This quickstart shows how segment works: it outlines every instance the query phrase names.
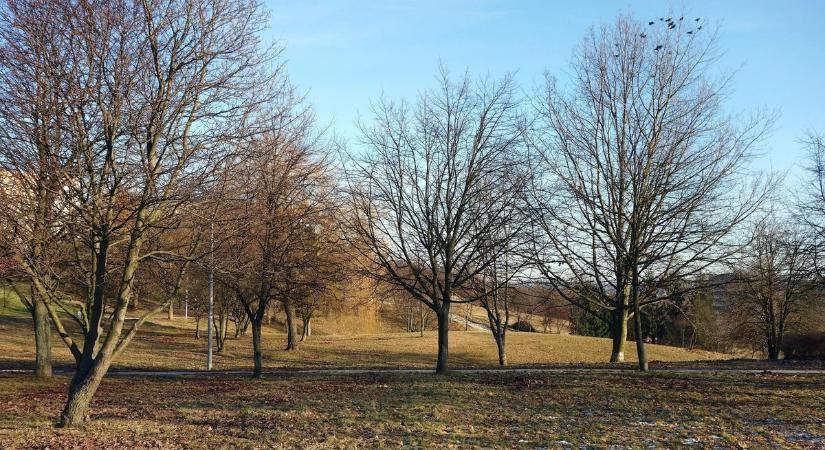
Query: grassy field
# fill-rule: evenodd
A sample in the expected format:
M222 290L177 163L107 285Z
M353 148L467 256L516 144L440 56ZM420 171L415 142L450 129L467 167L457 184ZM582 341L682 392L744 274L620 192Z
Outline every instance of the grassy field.
M85 431L54 429L53 425L65 400L68 378L62 375L44 382L24 374L0 375L0 448L373 448L404 446L422 448L825 448L825 378L819 375L654 372L650 373L593 371L518 374L498 372L450 375L381 373L366 375L271 374L262 380L226 376L157 378L139 377L106 377L92 405L92 421ZM282 351L285 337L277 323L265 328L265 365L269 368L433 368L436 334L397 333L374 319L365 324L356 317L319 319L315 334L296 351ZM193 339L194 321L157 316L147 324L114 368L201 369L204 363L204 339ZM606 361L610 350L610 340L566 335L512 332L508 336L508 356L512 366L540 367L580 363L591 369ZM31 323L21 305L14 302L0 310L0 368L31 368L33 356ZM486 332L453 330L450 335L451 367L496 367L494 340ZM736 367L728 355L661 346L648 347L653 366ZM250 338L229 339L225 350L214 358L216 369L250 368ZM56 365L69 366L70 356L60 342L54 341ZM628 342L627 357L633 362L636 348ZM358 334L341 332L361 329L380 332Z
M158 379L136 378L106 378L94 402L92 421L85 431L54 429L53 424L65 395L66 377L43 383L28 376L0 376L0 448L373 448L406 446L424 448L821 448L825 445L825 378L818 376L759 375L606 373L596 372L522 375L498 373L441 377L433 375L289 376L259 380L226 377Z
M267 326L264 330L264 364L270 368L370 367L383 368L395 367L426 368L434 366L437 339L436 332L427 332L422 338L416 333L391 332L389 326L359 323L355 317L343 318L320 318L313 328L317 333L300 345L298 351L284 352L285 336L280 325ZM205 363L205 339L194 339L195 320L179 317L170 321L162 313L146 324L120 359L115 362L114 368L167 369L201 369ZM608 360L611 343L608 339L553 334L509 332L507 339L508 362L515 366L537 366L564 363L600 363ZM30 368L34 359L33 336L30 319L20 305L12 302L10 307L0 310L0 368ZM497 365L496 347L492 336L482 331L465 331L459 325L450 335L450 363L452 367L493 367ZM251 338L250 333L237 339L228 338L225 350L215 355L214 367L218 369L247 368L251 366ZM693 351L672 347L650 345L648 352L651 361L687 361L727 359L728 355L697 350ZM54 334L54 358L58 366L71 364L70 353ZM635 344L629 341L626 351L628 361L635 361ZM350 321L346 328L353 332L341 335L342 321ZM380 333L358 334L363 329L384 331Z

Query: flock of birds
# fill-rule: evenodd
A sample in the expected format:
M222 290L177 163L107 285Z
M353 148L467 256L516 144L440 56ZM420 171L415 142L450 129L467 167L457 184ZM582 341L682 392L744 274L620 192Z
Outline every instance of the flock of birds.
M676 20L670 17L667 18L661 17L657 21L662 22L668 27L669 30L673 30L677 28L677 20L681 22L685 20L685 16L681 16ZM695 18L694 21L698 26L696 28L690 29L685 34L692 35L702 29L702 26L698 24L702 18ZM658 44L653 50L658 51L665 47L661 44ZM648 26L653 26L656 22L654 19L648 22ZM640 35L641 38L647 38L647 33L642 32ZM619 56L618 54L614 54L615 58Z

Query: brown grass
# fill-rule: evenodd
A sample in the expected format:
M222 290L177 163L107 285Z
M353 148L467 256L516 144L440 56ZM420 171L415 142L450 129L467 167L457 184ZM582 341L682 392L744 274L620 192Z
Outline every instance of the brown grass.
M0 448L384 448L388 447L455 448L822 448L825 443L825 380L821 376L609 373L595 371L584 375L580 373L452 375L448 377L430 375L286 376L261 380L228 377L156 379L106 378L93 403L92 420L86 431L54 429L53 424L64 399L67 377L41 383L28 376L0 376Z
M321 367L397 367L428 368L434 365L437 337L435 332L426 332L424 338L415 333L390 332L374 318L365 319L366 325L360 324L356 316L342 318L321 318L314 326L316 334L300 345L298 351L284 352L285 336L279 324L264 328L265 366L270 368ZM144 326L130 346L115 364L114 368L199 369L205 366L205 339L194 340L194 321L178 317L170 322L164 315L159 315ZM610 340L599 338L551 334L509 332L507 340L508 362L516 366L535 366L563 363L598 363L606 361L610 353ZM34 357L33 338L29 318L20 305L0 312L0 368L30 368ZM497 365L497 354L493 339L486 331L454 331L450 333L450 362L452 367L493 367ZM250 368L251 364L251 332L246 336L228 340L223 352L215 355L214 366L218 369ZM727 355L703 351L691 351L673 347L648 345L649 358L653 361L688 361L726 359ZM71 364L70 354L55 335L53 348L56 365ZM329 331L358 330L363 328L385 330L380 333L350 334L324 334ZM635 344L628 341L626 353L629 361L635 361ZM204 319L200 327L206 328Z
M297 351L284 352L285 335L277 325L264 328L265 367L431 367L434 363L437 336L434 332L427 332L423 338L416 333L336 334L323 334L325 330L358 329L357 319L348 317L345 324L330 318L320 319L314 328L319 332L302 343ZM205 365L205 339L194 340L194 320L185 320L180 316L171 322L161 315L146 324L121 358L115 363L114 368L199 369ZM594 363L606 361L610 351L610 341L606 339L552 334L510 332L507 344L509 364L520 366L530 366L563 363ZM29 367L34 357L30 320L20 307L0 314L0 367ZM493 339L488 333L479 331L453 331L450 335L451 366L456 367L492 367L498 363ZM223 352L214 356L215 369L248 368L251 364L251 340L248 335L229 340ZM663 346L649 345L649 358L654 361L683 361L725 359L728 355ZM55 335L53 350L57 365L67 365L71 362L69 353ZM635 359L635 345L629 341L627 351L629 362Z

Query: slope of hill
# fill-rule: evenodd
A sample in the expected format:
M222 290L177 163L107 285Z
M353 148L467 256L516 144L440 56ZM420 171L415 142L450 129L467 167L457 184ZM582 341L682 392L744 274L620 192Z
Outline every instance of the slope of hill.
M390 327L374 317L363 319L374 325L366 326L356 316L343 318L327 317L313 325L315 334L302 343L297 351L284 352L285 336L279 323L265 327L263 340L265 344L264 362L266 367L413 367L428 368L434 365L437 335L429 330L422 338L416 333L390 332ZM204 367L206 339L194 337L195 320L179 317L170 321L162 314L147 322L128 349L115 364L116 368L197 369ZM606 361L610 352L610 340L599 338L554 334L510 332L507 339L508 361L515 366L534 366L565 363L601 363ZM34 357L33 339L30 320L20 304L12 300L6 308L0 302L0 368L30 368ZM451 367L495 367L497 363L496 348L492 337L487 332L453 330L450 335ZM223 351L215 354L214 364L216 369L247 368L251 365L251 338L248 334L235 339L230 336ZM655 345L650 345L648 350L650 361L682 361L728 359L728 355L710 352ZM69 353L55 335L53 349L56 365L66 365L71 362ZM633 342L629 342L626 352L629 361L633 361L635 350ZM370 331L358 334L342 334L341 329ZM201 330L206 326L202 320Z

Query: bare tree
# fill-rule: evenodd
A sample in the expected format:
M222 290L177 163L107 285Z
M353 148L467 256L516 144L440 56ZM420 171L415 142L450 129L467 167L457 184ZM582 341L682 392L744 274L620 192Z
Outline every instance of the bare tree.
M343 299L352 289L345 285L355 280L354 264L348 258L352 253L341 237L340 223L337 221L316 227L303 241L302 257L304 262L296 277L301 284L301 288L296 290L297 311L302 321L301 342L312 335L312 319L329 311L339 303L343 303Z
M512 287L511 282L516 268L511 266L506 252L499 258L495 259L485 271L481 273L477 289L480 290L479 302L486 312L489 326L497 347L499 364L504 367L507 363L506 350L506 336L507 328L510 324L511 302Z
M777 360L783 347L783 339L799 322L814 293L814 263L810 249L810 238L798 230L783 225L774 217L770 217L754 226L752 243L745 249L745 255L736 268L736 283L729 291L731 302L726 313L728 320L734 324L732 331L739 343L753 339L764 352L770 360Z
M307 293L307 284L316 282L311 272L316 270L317 254L326 250L319 248L319 232L334 222L334 186L329 175L331 170L321 132L316 129L312 111L302 105L294 87L284 84L281 88L267 119L267 130L247 144L246 157L230 170L227 190L232 198L221 213L229 218L224 223L230 228L223 248L217 251L217 278L233 289L249 317L253 335L254 377L260 377L262 373L261 327L273 300L281 301L287 317L287 350L293 350L298 344L296 300Z
M288 270L279 272L273 287L281 301L287 314L288 335L287 350L294 350L297 346L296 317L302 321L301 342L311 334L311 319L325 306L329 306L335 297L333 285L351 278L346 259L347 252L344 247L337 218L333 211L338 211L332 204L324 202L325 208L320 211L310 227L305 225L301 233L297 234L286 264Z
M145 321L177 295L181 279L201 240L200 226L181 212L220 162L252 112L265 102L271 77L259 71L274 54L260 48L257 37L266 20L257 3L238 0L165 0L157 2L77 2L15 3L3 12L15 18L4 22L5 32L28 36L33 32L17 24L38 21L47 26L59 57L48 59L46 73L57 74L50 87L60 101L61 120L58 145L65 156L49 167L60 197L63 238L55 243L69 249L71 274L55 286L22 251L14 251L18 263L32 280L36 293L44 298L53 325L75 359L76 367L60 422L64 426L80 426L87 420L90 401L113 360L121 354ZM127 323L126 310L135 299L134 280L142 266L152 260L172 264L176 273L173 294L131 323ZM75 321L75 327L64 326L65 321Z
M808 182L804 190L804 196L798 201L799 219L814 233L815 241L812 250L815 264L821 283L825 278L825 136L811 131L804 141L808 151L806 168L809 174Z
M369 267L381 268L374 276L405 291L435 312L438 322L438 353L436 373L447 372L450 308L457 300L457 291L482 272L503 249L498 240L480 239L494 229L500 229L509 220L506 213L519 196L519 189L506 189L508 168L517 160L522 143L523 129L513 82L509 76L499 81L482 80L474 84L468 74L454 82L442 68L437 89L422 93L414 107L403 102L398 104L382 99L374 108L373 126L361 125L363 140L362 156L353 157L349 164L348 179L353 211L350 224L350 232L359 242L353 245L369 260ZM483 199L498 198L492 206Z
M506 351L506 339L507 329L510 325L510 317L517 302L514 281L527 265L527 261L522 252L526 244L527 234L523 232L529 230L529 219L523 214L524 208L520 201L515 201L505 213L510 219L500 228L490 227L487 235L480 235L481 239L490 241L489 248L495 252L489 258L489 265L470 281L468 293L471 298L476 298L487 314L488 324L497 346L499 363L502 367L507 364ZM490 207L498 201L498 195L487 200ZM465 323L469 325L469 316Z
M692 277L733 255L739 246L733 233L766 199L772 183L757 177L749 179L746 169L771 120L759 114L739 125L731 121L722 107L728 80L710 78L718 57L713 30L694 21L644 24L630 17L619 17L614 24L590 32L576 51L572 64L572 83L568 92L560 92L551 76L535 102L541 119L532 140L537 178L533 186L534 216L538 220L535 257L539 271L568 301L609 323L613 344L611 361L623 361L628 319L633 316L637 336L642 336L639 309L668 297L659 287ZM645 371L647 366L642 338L636 338L640 368Z
M55 170L66 162L61 133L67 111L59 90L62 73L53 69L62 57L63 43L55 25L44 16L53 12L50 6L36 6L26 1L11 1L0 14L0 194L2 234L0 238L0 255L10 255L11 260L23 260L27 269L31 271L51 289L55 289L64 262L65 248L50 244L56 241L64 230L59 221L60 180ZM20 284L12 283L19 297L32 316L36 351L36 373L38 377L51 377L51 327L44 297L35 290L21 288ZM32 280L18 261L13 276L13 280L31 285Z

